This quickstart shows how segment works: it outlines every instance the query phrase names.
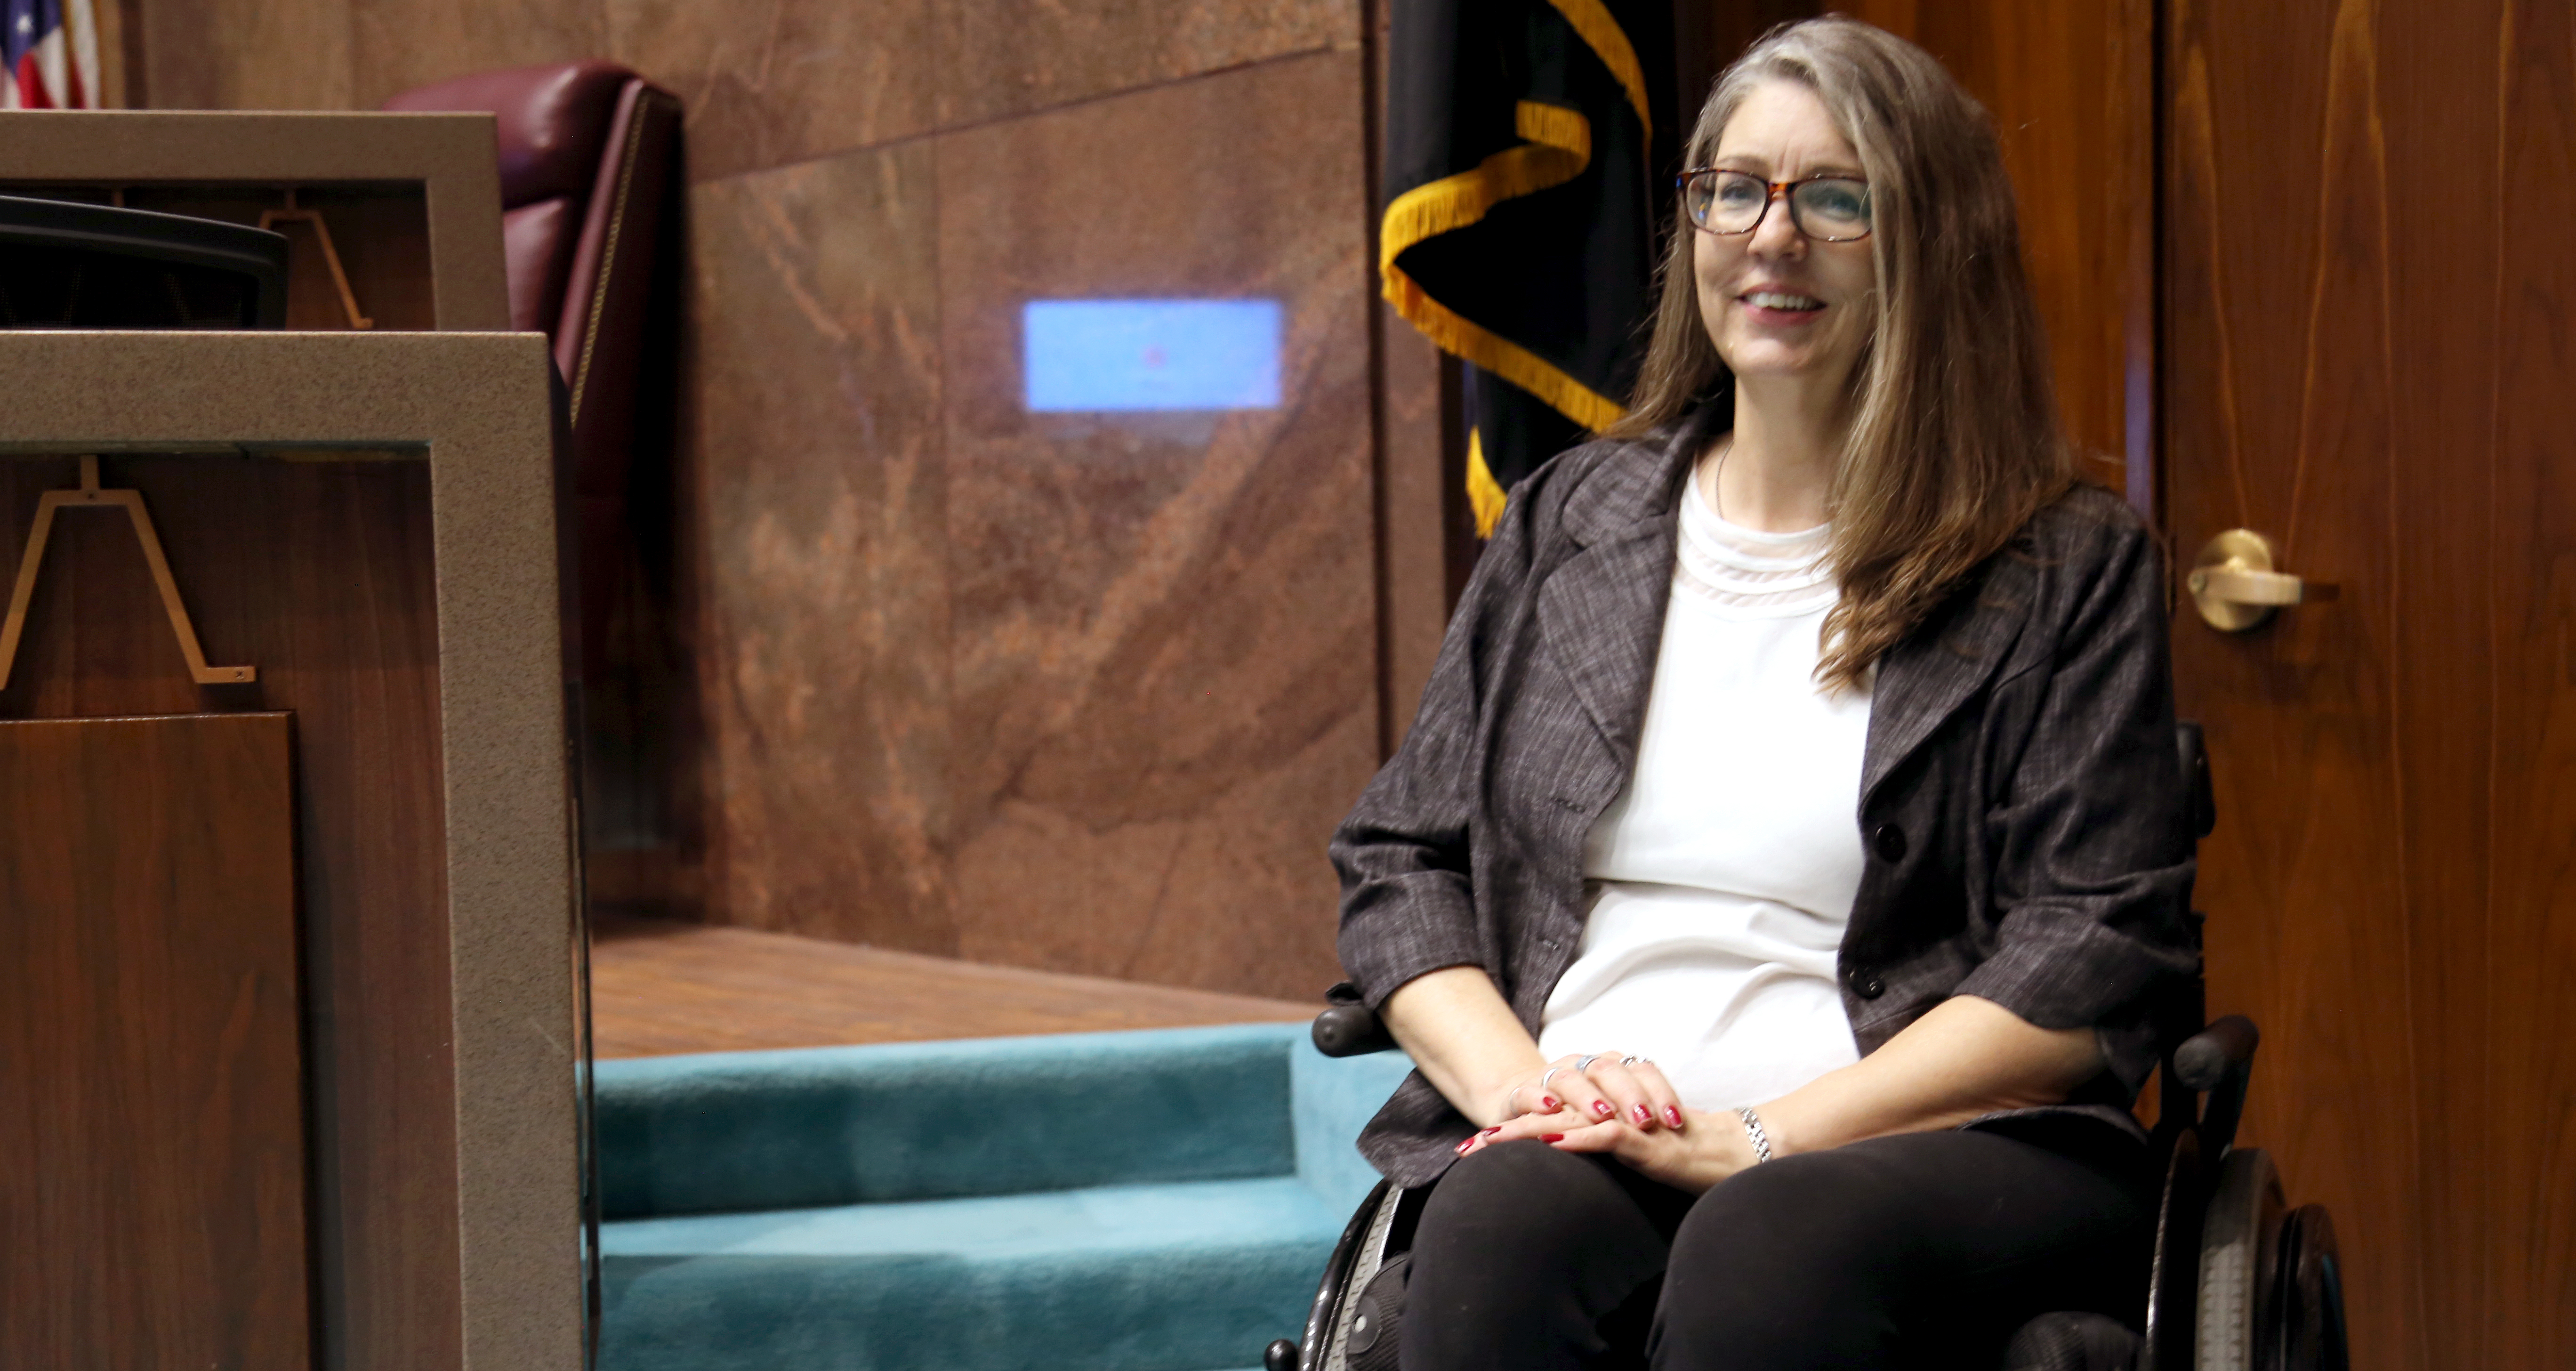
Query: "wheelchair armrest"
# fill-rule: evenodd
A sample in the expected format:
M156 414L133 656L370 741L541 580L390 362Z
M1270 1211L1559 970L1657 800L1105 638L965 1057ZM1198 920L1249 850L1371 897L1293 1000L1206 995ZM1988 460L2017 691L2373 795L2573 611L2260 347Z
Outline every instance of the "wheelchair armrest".
M1346 982L1336 984L1326 994L1330 1007L1316 1017L1311 1028L1312 1039L1318 1051L1328 1057L1343 1058L1390 1050L1397 1046L1376 1015L1362 1000L1356 987Z
M2181 1044L2173 1054L2174 1075L2185 1087L2209 1096L2198 1121L2202 1156L2215 1160L2232 1148L2234 1134L2241 1119L2259 1034L2255 1025L2242 1015L2229 1015L2213 1023Z
M2176 1048L2173 1062L2182 1083L2192 1090L2206 1092L2218 1087L2230 1072L2248 1072L2259 1043L2259 1030L2243 1015L2230 1015L2212 1023Z

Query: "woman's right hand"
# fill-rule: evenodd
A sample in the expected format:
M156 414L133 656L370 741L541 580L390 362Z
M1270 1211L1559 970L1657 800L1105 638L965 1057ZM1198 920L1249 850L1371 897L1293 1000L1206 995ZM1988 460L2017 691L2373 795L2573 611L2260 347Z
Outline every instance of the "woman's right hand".
M1525 1115L1568 1111L1573 1125L1591 1125L1615 1119L1645 1130L1687 1127L1677 1095L1653 1063L1614 1051L1570 1055L1548 1063L1484 969L1462 964L1429 972L1397 988L1379 1005L1380 1020L1438 1091L1471 1121L1485 1128Z
M1497 1116L1506 1120L1527 1113L1554 1113L1564 1109L1590 1123L1616 1119L1645 1131L1686 1128L1686 1118L1674 1089L1651 1060L1611 1050L1597 1053L1569 1054L1536 1071L1515 1078L1506 1085Z

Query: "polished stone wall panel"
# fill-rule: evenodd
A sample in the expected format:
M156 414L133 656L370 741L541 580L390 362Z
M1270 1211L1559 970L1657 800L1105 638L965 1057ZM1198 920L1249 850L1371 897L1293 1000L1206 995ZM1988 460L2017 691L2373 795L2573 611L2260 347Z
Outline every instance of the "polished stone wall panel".
M166 109L339 109L349 107L352 96L352 27L348 0L141 0L126 13L141 30L141 97L150 107Z
M1327 52L942 136L938 138L953 682L958 743L951 771L956 918L965 955L1074 971L1304 997L1332 978L1333 880L1321 854L1328 833L1377 762L1363 195L1357 54ZM1283 403L1277 409L1114 415L1030 414L1022 403L1018 326L1030 298L1271 297L1284 306Z
M937 115L942 128L978 122L1332 46L1355 48L1359 40L1359 6L1323 0L944 0L937 8Z
M918 134L931 127L933 66L930 59L931 0L775 0L753 12L683 0L605 0L609 54L672 90L683 102L692 178L707 180Z
M1366 307L1372 293L1358 7L1314 1L772 0L749 11L662 0L281 0L216 24L179 0L143 0L160 99L216 106L365 107L409 86L475 69L606 55L677 91L689 118L682 447L673 483L672 661L688 684L670 710L677 772L664 831L594 857L595 895L686 917L1047 968L1305 998L1332 977L1333 885L1321 848L1390 736L1385 681L1410 700L1434 611L1376 598L1374 488ZM1021 403L1018 312L1029 298L1104 296L1263 297L1284 305L1285 402L1276 411L1114 416L1030 415Z
M392 95L420 85L482 70L585 59L604 55L607 46L600 0L348 0L353 46L352 99L356 108L373 108Z
M942 840L950 734L932 149L918 143L815 161L693 188L690 197L694 273L690 421L681 499L693 512L693 637L705 717L706 913L722 922L934 952L954 950Z

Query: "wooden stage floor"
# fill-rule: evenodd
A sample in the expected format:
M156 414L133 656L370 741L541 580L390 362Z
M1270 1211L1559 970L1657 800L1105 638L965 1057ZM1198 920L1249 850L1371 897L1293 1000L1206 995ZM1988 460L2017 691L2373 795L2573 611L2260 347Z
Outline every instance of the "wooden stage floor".
M595 1054L598 1058L1308 1019L1323 1006L979 964L758 931L620 916L595 923L591 959L591 992Z

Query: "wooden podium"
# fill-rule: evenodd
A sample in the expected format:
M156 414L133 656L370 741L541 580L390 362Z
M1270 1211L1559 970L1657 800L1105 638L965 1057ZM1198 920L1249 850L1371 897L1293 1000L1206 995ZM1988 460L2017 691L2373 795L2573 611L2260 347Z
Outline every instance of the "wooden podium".
M0 332L0 573L24 588L0 693L0 1076L14 1097L1 1111L0 1367L565 1369L583 1365L578 868L568 761L558 437L545 338L509 327L493 120L480 114L0 113L0 191L269 225L289 237L288 332ZM47 546L24 555L42 510Z
M0 575L16 570L47 492L59 495L0 706L0 1071L12 1097L0 1120L12 1164L0 1170L0 1366L578 1369L583 1359L583 1260L578 1171L577 855L568 762L556 422L546 341L537 334L397 332L0 332ZM192 667L134 524L109 494L139 491L204 664Z

